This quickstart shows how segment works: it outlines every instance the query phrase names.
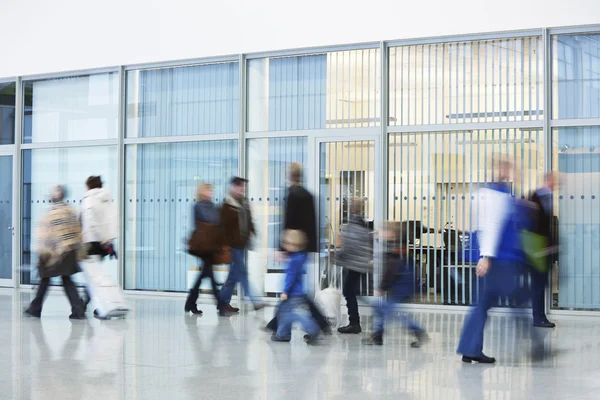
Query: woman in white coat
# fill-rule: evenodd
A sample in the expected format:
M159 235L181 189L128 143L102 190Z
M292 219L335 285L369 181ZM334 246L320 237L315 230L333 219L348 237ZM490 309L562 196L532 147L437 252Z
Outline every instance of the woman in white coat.
M121 290L104 269L100 262L106 256L116 257L113 247L113 242L118 238L118 228L117 211L110 194L103 186L100 176L90 176L86 182L87 190L82 201L81 212L82 240L87 249L88 259L82 264L88 283L88 297L94 301L96 307L94 314L97 318L106 319L115 316L123 316L128 309L125 305Z

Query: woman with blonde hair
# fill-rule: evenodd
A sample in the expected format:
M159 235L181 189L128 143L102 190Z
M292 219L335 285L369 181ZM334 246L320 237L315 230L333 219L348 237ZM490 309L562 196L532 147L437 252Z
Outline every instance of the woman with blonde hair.
M202 272L197 279L190 291L185 306L185 311L195 314L202 314L202 311L198 309L196 303L198 298L201 283L204 278L211 278L213 294L218 303L219 299L219 293L217 281L215 281L213 269L214 258L220 246L221 238L219 226L219 213L215 205L212 200L213 192L213 186L207 183L203 183L198 186L196 202L193 209L194 213L195 233L194 237L198 239L190 244L191 249L194 254L199 256L203 263Z

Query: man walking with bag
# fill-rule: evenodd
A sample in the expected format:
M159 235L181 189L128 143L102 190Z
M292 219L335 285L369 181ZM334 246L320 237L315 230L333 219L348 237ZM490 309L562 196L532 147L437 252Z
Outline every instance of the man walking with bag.
M235 284L241 283L245 292L244 294L250 298L256 310L262 309L264 305L258 302L251 292L248 277L248 271L245 259L245 252L255 231L249 204L245 196L245 186L248 181L244 178L234 177L231 181L229 192L222 206L220 214L220 221L224 239L225 245L231 248L232 260L228 277L221 291L219 309L220 316L226 316L233 311L233 308L229 305Z

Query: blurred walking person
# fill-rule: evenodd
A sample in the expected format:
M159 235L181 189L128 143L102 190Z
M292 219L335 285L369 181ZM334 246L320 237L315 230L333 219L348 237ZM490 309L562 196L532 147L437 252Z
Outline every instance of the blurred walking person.
M556 234L552 224L553 214L553 200L555 184L555 175L551 172L545 175L543 186L535 190L530 197L531 201L537 206L534 227L534 232L546 238L547 245L551 248L557 246ZM544 272L531 267L531 288L533 323L535 327L554 328L556 325L548 320L545 311L545 291L548 281L548 274L551 270L552 260L556 255L550 254L547 258L547 270Z
M520 231L522 220L526 213L521 209L511 194L510 187L506 183L510 182L513 168L513 164L501 158L495 178L499 182L481 190L479 194L480 208L478 237L480 249L480 258L476 268L476 275L481 278L486 277L486 282L481 284L482 288L477 305L469 313L464 324L457 351L462 357L462 361L466 363L495 363L495 358L486 356L483 352L484 331L488 316L488 310L498 304L498 299L502 296L512 297L523 293L519 280L525 271L528 261L521 244Z
M208 277L211 281L213 294L219 305L219 292L218 285L214 276L213 266L216 252L221 248L222 236L219 226L219 212L212 200L213 194L213 188L210 184L204 183L198 186L197 200L193 209L194 214L195 230L189 245L192 252L200 258L203 264L201 273L190 290L185 305L185 313L202 314L202 311L198 309L196 303L199 296L200 286L203 280Z
M250 289L247 266L245 261L246 251L255 232L250 207L245 195L245 186L248 181L243 178L235 177L231 179L229 191L221 208L220 217L220 222L225 245L230 247L232 259L228 277L221 291L220 297L219 312L221 316L226 316L240 310L229 305L235 285L241 283L245 293L250 299L256 310L265 307L253 295Z
M344 280L342 293L346 300L349 319L349 325L338 328L338 332L344 334L358 334L362 332L360 323L359 308L357 298L357 292L359 288L359 283L366 272L372 271L373 267L373 246L371 232L365 224L364 217L364 200L357 198L353 198L351 205L351 214L348 224L341 234L341 250L336 257L336 264L344 268Z
M70 319L84 319L84 305L78 294L76 287L70 276L79 272L78 261L82 247L82 229L76 212L64 202L66 191L64 186L56 185L51 191L50 199L52 203L47 213L42 217L38 227L36 248L39 258L38 270L41 279L36 296L24 313L29 316L40 318L42 313L43 303L52 277L61 277L64 289L71 306L71 312Z
M289 342L291 338L292 325L298 322L306 333L304 340L309 344L313 343L317 338L320 331L320 327L311 315L310 308L306 298L306 288L304 282L305 267L307 259L306 244L306 238L303 232L299 230L285 230L282 235L282 244L287 253L287 266L284 287L277 315L278 319L278 326L276 331L271 335L271 340L277 342Z
M410 345L415 348L419 348L430 339L423 328L415 321L406 314L398 314L395 306L409 301L416 291L415 262L406 254L401 253L406 244L400 242L401 237L405 242L407 237L406 232L400 235L401 224L397 222L388 222L382 232L385 248L385 261L382 279L376 295L380 297L387 293L387 299L378 299L373 310L373 332L369 338L363 340L364 344L383 345L384 328L386 320L395 315L407 327L415 339Z
M303 174L302 165L293 162L290 166L289 177L290 186L286 197L284 219L284 230L297 230L303 233L306 239L306 246L303 252L306 252L309 260L311 253L316 253L319 251L315 208L314 196L302 186ZM326 319L321 313L312 301L307 299L307 303L313 317L319 324L322 330L329 332L330 328ZM275 317L269 323L266 328L273 331L277 331L277 318ZM281 249L285 253L286 251L283 245Z
M88 256L80 263L87 281L88 303L91 299L95 304L94 317L101 319L124 316L128 310L120 288L109 274L102 262L107 257L118 258L114 248L114 243L118 237L118 214L111 193L103 187L101 176L90 176L86 181L86 190L81 207L81 219L83 234L83 242Z

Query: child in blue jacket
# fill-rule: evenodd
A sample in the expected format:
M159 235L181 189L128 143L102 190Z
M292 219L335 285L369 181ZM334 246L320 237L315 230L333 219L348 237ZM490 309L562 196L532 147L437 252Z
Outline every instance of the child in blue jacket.
M294 322L300 323L303 329L307 334L305 337L306 342L310 343L316 339L320 331L320 327L312 317L306 297L306 289L304 283L305 266L307 258L307 254L305 250L306 238L303 232L298 230L285 230L282 236L283 247L288 253L288 262L283 293L280 298L282 302L279 308L277 317L278 321L277 332L272 335L271 340L279 342L289 342L291 339L291 330Z

